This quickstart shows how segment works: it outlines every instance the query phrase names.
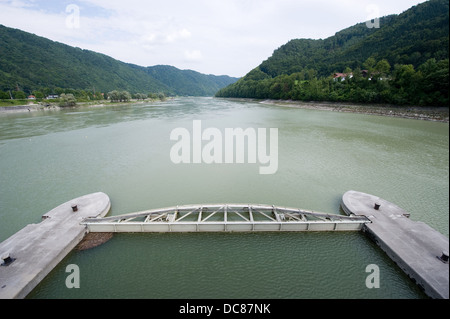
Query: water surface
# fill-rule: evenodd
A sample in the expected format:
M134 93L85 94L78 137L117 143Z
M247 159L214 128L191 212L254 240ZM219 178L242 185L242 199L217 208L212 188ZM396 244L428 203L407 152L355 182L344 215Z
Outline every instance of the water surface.
M347 190L356 190L377 195L395 203L411 213L411 219L423 221L448 236L449 149L448 124L377 116L300 109L208 98L181 98L166 102L93 108L83 108L49 112L0 115L0 241L5 239L30 223L37 223L45 212L72 198L99 191L109 194L112 202L111 215L177 205L207 203L255 203L295 207L330 213L339 213L340 199ZM214 234L118 234L105 245L86 251L74 251L30 294L31 298L424 298L423 294L386 255L360 233L252 233L240 234L218 233ZM192 130L192 120L201 120L203 128L279 128L279 168L275 175L259 175L259 164L172 164L169 154L174 142L169 139L171 130L180 126ZM370 263L380 266L381 289L369 289L365 286L366 268ZM65 285L67 264L76 264L80 267L81 289L68 289Z

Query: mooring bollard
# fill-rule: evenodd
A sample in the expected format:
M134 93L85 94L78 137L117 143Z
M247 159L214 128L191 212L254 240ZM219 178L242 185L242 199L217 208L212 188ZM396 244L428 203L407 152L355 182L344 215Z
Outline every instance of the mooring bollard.
M78 210L78 208L76 204L73 204L71 205L73 212L77 212Z
M375 203L374 208L375 210L379 210L380 206L382 206L378 203Z
M441 257L438 257L442 262L447 263L449 262L449 252L447 251L443 251Z
M1 258L1 260L0 265L3 266L7 266L13 262L16 259L11 257L10 253L8 253L4 254Z

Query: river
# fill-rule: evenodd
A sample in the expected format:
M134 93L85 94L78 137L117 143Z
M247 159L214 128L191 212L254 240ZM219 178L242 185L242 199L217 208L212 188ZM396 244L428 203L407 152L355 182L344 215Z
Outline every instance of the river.
M209 98L180 98L162 102L100 107L84 107L64 110L0 115L0 241L4 240L28 224L40 222L42 215L62 203L85 194L101 191L109 195L112 203L111 215L186 204L219 203L251 203L295 207L327 213L339 213L340 199L346 191L353 190L374 194L394 203L411 213L411 219L423 221L447 236L449 232L449 124L360 114L300 109L251 102ZM361 233L220 233L166 234L117 234L105 244L90 250L71 252L41 283L28 298L332 298L422 298L426 297L406 275L376 246ZM260 163L196 164L175 164L170 155L176 141L169 139L173 130L181 127L192 132L194 121L201 121L202 128L214 128L223 133L228 128L278 129L278 166L275 174L259 174ZM80 289L70 289L65 286L68 264L78 265L80 272ZM380 270L380 288L369 289L366 285L366 266L376 264Z

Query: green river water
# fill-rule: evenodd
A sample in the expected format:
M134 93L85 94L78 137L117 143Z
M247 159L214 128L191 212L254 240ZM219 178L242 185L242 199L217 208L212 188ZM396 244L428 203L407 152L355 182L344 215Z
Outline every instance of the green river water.
M449 232L449 126L442 123L356 114L291 108L257 103L208 98L180 98L164 102L102 107L83 107L65 110L14 114L0 114L0 241L4 240L28 224L40 222L42 214L73 198L100 191L110 195L112 206L110 216L176 205L211 203L252 203L294 207L329 213L339 213L340 199L347 190L355 190L379 196L396 204L411 213L411 219L423 221L447 236ZM314 233L258 233L116 234L108 243L90 250L71 252L28 297L33 298L367 298L422 298L426 297L380 249L360 232ZM203 128L214 127L224 132L225 128L278 128L278 171L271 175L259 175L259 164L173 164L169 153L175 142L170 140L171 130L182 127L192 132L193 120L201 120ZM65 284L68 264L77 264L80 270L80 289L68 289ZM380 289L366 288L366 267L374 263L380 268Z

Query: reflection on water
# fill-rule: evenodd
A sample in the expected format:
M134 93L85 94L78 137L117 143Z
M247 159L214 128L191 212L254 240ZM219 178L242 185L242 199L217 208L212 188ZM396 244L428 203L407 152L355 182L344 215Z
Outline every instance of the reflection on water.
M222 111L228 112L235 108L244 108L249 107L249 104L243 102L230 104L229 102L222 100L215 100L211 104L212 98L185 98L181 100L176 99L160 102L133 104L93 106L82 106L75 108L70 108L59 110L51 110L32 112L4 114L0 114L0 140L35 136L48 134L54 132L60 132L92 127L102 127L122 122L148 119L153 118L163 120L178 119L184 117L195 116L213 112L217 116Z

